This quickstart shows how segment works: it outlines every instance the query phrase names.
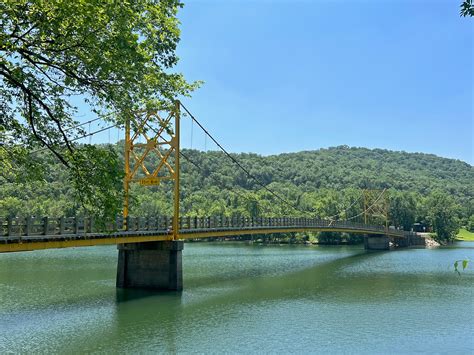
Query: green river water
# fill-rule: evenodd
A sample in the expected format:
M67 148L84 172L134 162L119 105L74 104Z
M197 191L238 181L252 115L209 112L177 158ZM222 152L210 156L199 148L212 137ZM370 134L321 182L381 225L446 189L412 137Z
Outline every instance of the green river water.
M385 252L365 252L361 246L266 246L223 242L217 243L187 243L183 252L184 292L162 294L132 290L116 290L115 285L117 249L111 246L0 254L0 353L78 353L91 352L114 353L223 353L435 353L474 354L474 264L459 277L452 270L452 261L468 257L474 261L474 243L458 243L451 247L435 249L408 249Z

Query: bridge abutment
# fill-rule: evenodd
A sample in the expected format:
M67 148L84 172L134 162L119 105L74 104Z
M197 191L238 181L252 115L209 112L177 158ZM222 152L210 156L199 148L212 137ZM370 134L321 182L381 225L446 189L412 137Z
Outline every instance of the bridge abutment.
M364 246L366 250L389 250L390 248L390 240L389 236L383 235L377 235L373 236L365 235L364 238Z
M149 242L122 244L118 244L118 260L116 286L120 288L143 288L161 290L182 291L183 287L182 264L182 252L184 245L183 241L159 241L157 242Z

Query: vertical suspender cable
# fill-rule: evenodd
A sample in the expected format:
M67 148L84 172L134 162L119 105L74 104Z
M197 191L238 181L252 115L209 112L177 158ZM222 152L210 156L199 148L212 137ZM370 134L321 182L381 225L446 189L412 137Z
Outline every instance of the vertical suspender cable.
M193 131L194 121L195 120L191 119L191 128L190 143L190 149L194 148L193 147Z

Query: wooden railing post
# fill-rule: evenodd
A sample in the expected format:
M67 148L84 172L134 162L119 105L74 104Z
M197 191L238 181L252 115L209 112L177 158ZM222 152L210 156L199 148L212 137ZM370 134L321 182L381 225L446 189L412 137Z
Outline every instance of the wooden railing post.
M77 236L79 233L79 218L76 216L74 216L74 232Z
M21 240L22 236L22 226L23 226L21 222L20 223L20 218L16 218L17 231L19 239Z
M125 227L125 231L129 231L130 229L130 224L131 220L130 216L127 216L126 219Z
M7 235L8 237L12 236L13 232L13 219L10 215L7 219Z
M31 234L31 217L29 216L28 215L25 219L25 235L28 236Z
M49 219L48 217L44 217L43 220L43 235L48 235L49 231Z
M65 230L65 223L64 216L62 216L61 218L60 216L59 223L59 234L62 235L64 234Z

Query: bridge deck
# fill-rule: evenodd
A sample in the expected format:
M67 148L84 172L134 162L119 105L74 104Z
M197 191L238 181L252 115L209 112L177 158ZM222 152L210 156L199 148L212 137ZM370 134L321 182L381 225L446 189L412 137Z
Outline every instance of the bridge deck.
M123 220L117 219L114 224L103 227L106 231L101 231L94 227L93 219L79 218L62 218L58 219L42 218L18 218L0 222L1 231L0 240L0 252L8 252L32 250L100 245L173 240L173 235L167 225L171 225L171 219L166 217L142 219L138 218L128 220L128 230L121 230L115 227L123 225ZM180 222L180 228L179 239L195 239L217 237L231 237L241 235L305 232L320 232L324 231L366 234L383 234L397 238L403 238L407 236L407 232L377 226L339 221L332 221L321 219L297 218L277 218L235 219L219 217L207 217L203 218L183 218Z

